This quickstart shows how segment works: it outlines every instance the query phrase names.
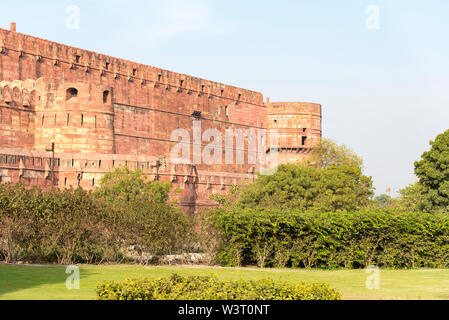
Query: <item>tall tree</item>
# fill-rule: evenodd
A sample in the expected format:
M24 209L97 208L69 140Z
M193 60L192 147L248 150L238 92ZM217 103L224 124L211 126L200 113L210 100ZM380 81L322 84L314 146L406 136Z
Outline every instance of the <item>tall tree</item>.
M423 206L425 211L441 210L445 211L449 210L449 130L439 135L435 140L430 142L431 147L430 151L424 152L420 161L415 162L415 173L419 179L419 182L423 190Z

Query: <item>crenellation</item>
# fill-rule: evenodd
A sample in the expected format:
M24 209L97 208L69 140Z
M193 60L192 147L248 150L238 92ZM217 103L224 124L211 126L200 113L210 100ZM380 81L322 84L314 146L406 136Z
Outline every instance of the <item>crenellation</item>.
M61 188L82 187L91 190L98 186L102 176L112 169L126 166L132 169L141 169L149 179L172 182L183 189L182 194L171 194L190 213L201 207L214 205L209 194L227 192L232 185L254 181L259 167L252 164L226 164L223 154L221 164L178 164L170 162L170 152L178 142L170 139L173 130L183 128L192 138L194 121L201 120L202 132L214 128L224 135L227 129L241 130L272 129L274 116L286 121L285 127L278 128L286 138L281 140L281 162L296 161L308 153L321 138L321 106L315 104L295 103L263 103L263 97L260 93L128 61L1 29L0 31L0 182L23 182L47 188L56 186ZM242 150L245 160L256 152L248 150L247 139ZM17 156L7 164L1 156ZM203 148L209 143L203 141L198 144ZM189 147L193 155L194 147L191 141Z

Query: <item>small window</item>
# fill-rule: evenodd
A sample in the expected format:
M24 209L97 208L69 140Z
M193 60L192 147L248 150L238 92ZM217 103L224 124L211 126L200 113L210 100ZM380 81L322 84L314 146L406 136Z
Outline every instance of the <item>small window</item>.
M135 67L132 71L133 76L136 76L137 72L137 70Z
M302 145L305 146L307 141L307 137L303 136L302 139Z
M66 101L71 100L69 99L76 98L78 95L78 90L75 88L69 88L68 90L67 88L66 95Z
M81 56L80 55L76 55L75 59L76 63L80 63Z
M67 184L67 177L65 177L64 180L64 186L68 185Z
M81 118L81 126L85 125L84 124L84 116L82 113Z
M224 94L224 90L222 88L221 92L221 96L225 95Z
M184 80L180 80L180 87L183 87L184 85Z
M240 102L242 95L242 94L238 94L238 99Z
M158 82L161 82L162 80L162 75L160 74L158 74Z
M204 92L205 90L205 85L202 85L201 87L201 91Z
M103 103L106 104L110 102L109 97L110 95L109 90L108 92L107 90L103 92Z
M106 62L105 65L105 70L109 70L110 63L108 62Z

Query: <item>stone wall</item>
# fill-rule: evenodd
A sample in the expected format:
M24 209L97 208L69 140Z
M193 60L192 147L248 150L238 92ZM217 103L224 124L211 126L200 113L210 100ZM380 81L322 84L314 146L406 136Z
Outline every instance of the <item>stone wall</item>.
M184 190L180 195L173 195L190 212L212 204L208 194L227 192L232 184L241 184L254 180L259 166L246 162L242 164L225 164L224 154L221 163L209 164L191 162L180 164L170 163L170 152L179 140L172 140L171 133L180 127L190 134L189 150L194 154L193 127L195 122L201 121L201 130L216 129L224 136L227 129L262 130L273 127L274 116L283 123L285 117L294 117L293 131L285 127L286 139L281 139L282 149L309 150L321 137L321 107L313 104L264 104L260 93L132 62L56 43L11 31L0 29L0 161L4 155L6 161L0 162L1 182L24 182L45 187L49 186L95 188L104 174L110 170L122 166L141 169L152 179L170 181ZM244 158L249 159L247 138L243 147ZM212 141L199 141L202 149ZM299 135L306 136L306 140L297 141ZM233 145L232 152L236 153L239 146Z

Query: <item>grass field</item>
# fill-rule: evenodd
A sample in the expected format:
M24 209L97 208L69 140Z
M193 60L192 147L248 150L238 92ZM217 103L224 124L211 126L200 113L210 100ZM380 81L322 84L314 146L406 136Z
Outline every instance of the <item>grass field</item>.
M47 299L68 300L87 300L96 299L95 290L96 284L103 281L118 280L129 278L141 278L145 277L156 278L164 277L176 272L185 275L215 275L224 280L272 278L288 281L323 281L341 290L345 299L449 299L449 270L380 270L380 290L367 290L365 284L368 275L362 270L339 270L335 271L279 269L271 270L194 267L145 267L124 265L120 266L80 266L80 290L67 290L65 283L67 276L65 267L37 266L18 266L0 265L0 300L43 300Z

